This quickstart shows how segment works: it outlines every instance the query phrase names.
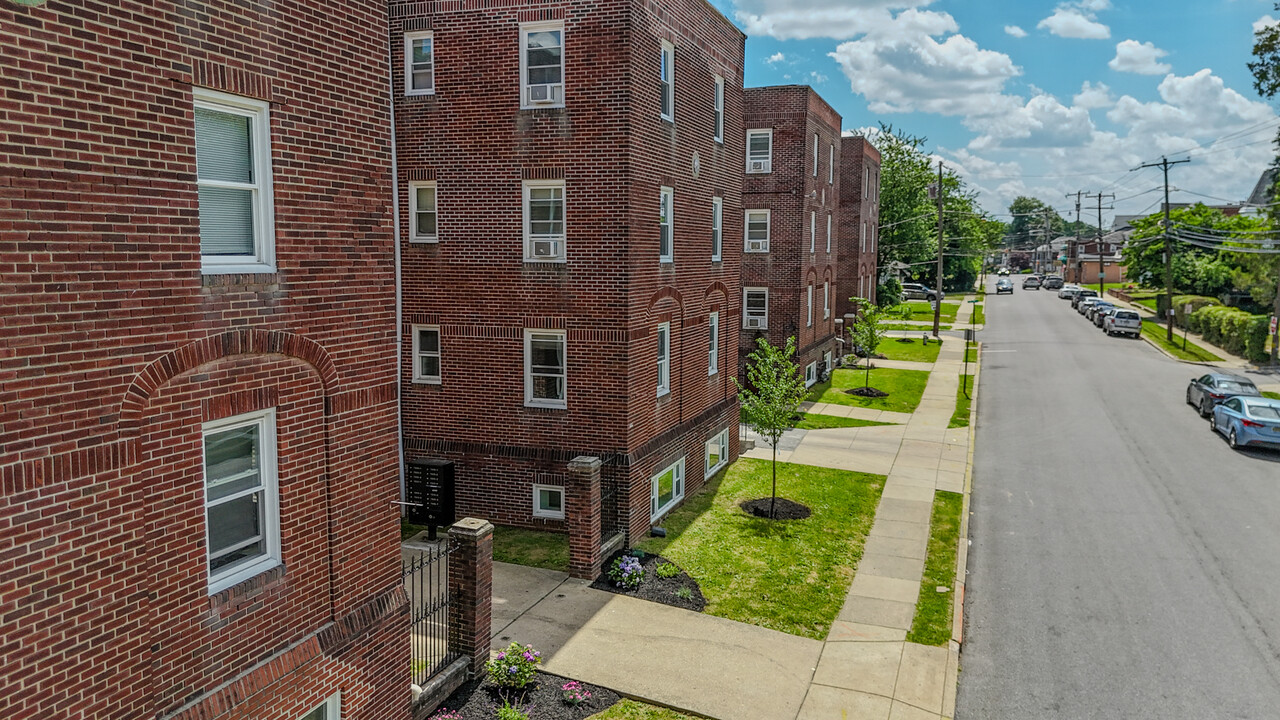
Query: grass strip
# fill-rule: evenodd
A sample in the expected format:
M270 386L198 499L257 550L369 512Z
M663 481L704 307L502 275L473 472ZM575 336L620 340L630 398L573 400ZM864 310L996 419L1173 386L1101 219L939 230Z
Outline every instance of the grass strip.
M984 325L985 323L984 305L980 303L973 306L973 312L971 316L970 323L972 325Z
M935 493L932 511L928 548L924 572L911 630L905 639L909 642L937 646L946 645L952 637L953 599L963 496L958 493L939 491Z
M970 416L971 398L973 394L973 381L974 375L961 374L961 383L957 390L956 408L950 421L948 427L953 428L968 427L970 423ZM966 386L968 390L968 397L964 393Z
M978 348L976 342L968 342L966 346L966 356L965 361L969 363L978 363Z
M933 321L934 311L929 301L909 301L905 303L912 311L911 320L922 321L922 320ZM943 301L940 312L940 322L954 322L960 303Z
M1176 335L1173 344L1166 341L1166 330L1164 326L1154 322L1143 321L1141 327L1141 332L1143 336L1178 359L1193 362L1213 362L1222 361L1220 357L1204 349L1192 342L1187 341L1185 351L1183 347L1183 340Z
M835 369L830 380L813 386L807 399L811 401L899 412L913 412L919 403L929 375L929 371L906 370L887 368L877 368L870 371L870 386L890 394L881 398L871 398L848 394L844 390L863 387L866 374L864 370Z
M927 345L923 344L919 338L910 338L911 342L900 342L900 338L885 338L877 348L877 353L884 355L886 359L927 363L935 363L942 345L933 340Z
M865 427L891 425L895 423L890 423L866 420L815 413L803 414L803 419L794 427L798 429L811 430L854 427Z
M771 461L740 458L695 495L660 520L668 537L646 539L637 545L646 552L659 553L677 564L698 582L708 602L705 613L813 639L824 639L842 606L869 531L883 487L884 476L778 462L778 495L810 507L812 515L804 520L772 520L750 516L739 507L739 502L771 496Z
M568 535L507 526L495 525L493 537L493 557L495 561L567 572L569 565L569 556Z
M588 720L697 720L693 717L667 708L654 706L624 698L614 705L599 713L589 716Z
M932 333L932 324L913 325L906 323L892 323L882 322L880 327L886 330L909 331L918 331L928 333ZM944 323L940 325L940 330L951 330L953 326Z
M1280 392L1266 391L1261 391L1262 396L1273 399L1280 400Z

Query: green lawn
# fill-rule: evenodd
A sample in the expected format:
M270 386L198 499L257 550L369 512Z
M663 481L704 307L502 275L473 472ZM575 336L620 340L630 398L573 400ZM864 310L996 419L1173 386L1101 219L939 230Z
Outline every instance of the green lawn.
M770 496L771 462L741 458L699 492L660 521L669 535L665 538L649 538L638 544L641 549L669 558L697 580L708 602L705 613L815 639L823 639L840 609L853 576L883 488L883 476L778 462L778 495L806 505L814 512L808 519L779 521L753 517L740 509L738 502Z
M798 429L811 430L850 427L864 427L890 425L895 424L815 413L803 414L803 419L794 427Z
M589 716L588 720L697 720L694 716L686 715L670 709L654 706L624 698L614 705L599 713Z
M932 341L925 346L918 337L911 338L912 342L908 343L900 342L898 338L885 338L877 348L877 353L884 355L887 359L931 363L936 362L941 347L940 343Z
M904 323L881 322L880 327L886 330L926 332L931 334L932 330L932 325L912 325ZM951 330L952 326L943 322L940 326L940 330Z
M968 342L966 348L966 361L970 363L978 363L978 348L976 342Z
M1273 399L1280 400L1280 393L1271 391L1261 391L1262 395L1265 397Z
M1166 342L1166 331L1165 326L1153 322L1143 321L1141 329L1142 335L1178 359L1194 362L1211 362L1222 361L1220 357L1200 347L1193 342L1187 340L1185 351L1183 347L1183 339L1180 333L1175 329L1173 344Z
M973 310L970 321L971 325L984 325L985 323L984 304L978 303L973 306Z
M912 627L906 638L908 642L937 646L946 645L952 637L953 599L963 497L960 493L937 491L934 498L927 555ZM938 592L939 587L945 588L945 592Z
M912 314L911 320L920 321L932 321L934 313L930 303L926 301L910 301L905 304L912 309ZM944 300L941 307L940 322L945 322L949 323L954 322L960 303L947 301Z
M868 398L849 394L842 391L864 386L865 370L838 369L834 371L830 380L812 387L808 399L812 401L900 412L913 412L919 403L929 375L928 371L877 368L870 371L870 386L890 394L882 398Z
M956 408L950 421L948 427L953 428L968 427L970 420L970 409L973 392L973 374L967 375L961 374L961 383L957 390L957 399ZM966 397L964 390L968 387L968 396Z
M407 540L422 531L429 529L427 526L414 524L402 519L401 522L401 538L402 542Z
M569 562L568 535L506 526L495 525L493 540L493 557L495 561L562 571L568 571Z

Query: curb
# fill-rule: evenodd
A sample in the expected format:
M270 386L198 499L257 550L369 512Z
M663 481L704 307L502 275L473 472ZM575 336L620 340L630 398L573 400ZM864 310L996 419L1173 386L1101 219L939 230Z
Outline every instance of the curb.
M977 423L977 404L979 391L983 343L977 342L977 362L974 368L970 402L969 446L967 456L961 515L961 523L959 535L960 545L957 552L957 562L953 609L952 640L957 647L963 644L963 626L965 583L965 575L967 564L969 525L969 514Z
M1190 361L1184 360L1173 355L1140 332L1138 337L1155 349L1166 357L1180 363L1185 364L1204 367L1219 368L1221 367L1213 362Z

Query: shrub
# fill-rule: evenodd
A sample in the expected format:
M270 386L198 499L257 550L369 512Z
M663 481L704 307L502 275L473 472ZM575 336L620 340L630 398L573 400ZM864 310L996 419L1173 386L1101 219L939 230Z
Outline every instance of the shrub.
M668 562L658 563L656 570L656 574L661 578L669 578L674 577L679 574L680 570L679 567L672 563Z
M902 288L900 280L895 277L886 277L878 286L876 292L877 304L885 307L899 303L901 299Z
M490 681L500 687L522 689L534 680L536 667L541 663L540 653L528 645L522 646L514 642L487 663L486 668Z
M645 572L642 567L639 559L630 555L623 555L613 562L608 575L617 587L628 589L634 589L638 587L644 578Z
M1208 305L1196 310L1189 319L1188 326L1191 331L1200 333L1206 342L1219 346L1231 353L1253 361L1261 361L1266 359L1265 343L1268 317L1264 315L1254 315L1235 308L1212 305Z
M498 710L498 720L529 720L528 714L523 710L507 701Z
M1184 311L1188 304L1192 306L1192 313L1203 307L1222 305L1217 298L1195 295L1174 295L1173 300L1175 315L1175 324L1181 328L1189 328L1189 315Z
M582 704L591 698L591 693L583 687L581 683L574 681L566 682L562 687L562 694L564 701L570 705L575 706Z
M430 717L429 720L464 720L463 716L457 711L452 711L442 708L435 714Z

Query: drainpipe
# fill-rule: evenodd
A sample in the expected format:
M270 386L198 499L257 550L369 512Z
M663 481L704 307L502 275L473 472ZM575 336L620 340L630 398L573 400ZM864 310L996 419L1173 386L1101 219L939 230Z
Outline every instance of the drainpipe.
M401 501L405 501L405 470L402 414L402 389L401 356L403 344L402 331L403 326L401 253L400 236L401 229L400 220L399 192L394 83L394 64L392 56L392 44L388 42L388 102L390 122L390 142L392 181L392 195L394 239L395 299L395 376L397 411L397 462L399 481L399 496Z

